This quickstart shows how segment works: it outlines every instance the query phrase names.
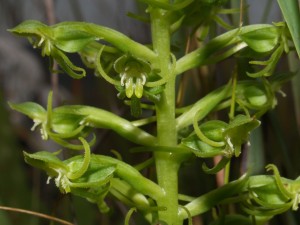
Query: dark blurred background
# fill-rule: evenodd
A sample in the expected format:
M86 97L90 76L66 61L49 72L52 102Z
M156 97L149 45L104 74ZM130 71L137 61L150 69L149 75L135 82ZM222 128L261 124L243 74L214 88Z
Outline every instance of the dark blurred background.
M109 203L114 209L109 215L101 215L95 206L82 199L67 195L61 195L52 182L48 186L46 182L47 178L45 174L26 165L23 161L22 150L33 152L39 150L57 151L60 147L49 141L42 141L38 132L30 132L32 122L24 116L9 109L7 101L18 103L26 101L35 101L45 106L48 93L52 86L48 59L40 57L40 52L33 49L26 39L13 36L7 30L28 19L34 19L49 24L65 21L85 21L99 24L119 30L135 40L145 44L151 42L149 26L127 16L127 12L144 13L146 7L133 0L59 0L0 0L0 205L27 209L48 214L65 219L79 225L94 224L104 225L121 224L128 210L121 204L109 199ZM298 74L294 79L282 88L287 97L278 96L278 105L274 110L263 117L261 128L256 130L251 137L251 148L243 157L243 162L253 169L253 173L265 173L264 166L271 162L277 165L283 175L294 180L300 173L300 79ZM86 78L79 80L74 80L64 75L58 75L58 84L59 102L74 104L85 104L104 108L129 118L129 109L117 98L114 88L95 78L91 70ZM181 171L182 181L180 187L184 192L198 195L211 189L215 184L214 177L207 178L201 170L201 162L189 162ZM248 0L249 8L246 24L276 22L281 20L281 14L276 1ZM93 151L107 154L112 149L125 149L131 146L113 133L105 130L98 132L98 143ZM32 216L0 210L0 225L20 225L55 224ZM299 211L295 213L289 212L273 219L270 224L286 224L295 225L300 223ZM299 62L295 56L291 55L281 60L278 70L298 70ZM231 65L224 61L219 67L209 68L213 75L220 76L221 71L227 70ZM193 89L187 89L187 92L199 91L199 99L204 92L197 90L201 85L194 84ZM125 159L133 162L137 156L132 157L119 151ZM204 219L195 220L195 225L208 224ZM79 63L79 59L74 56L74 60ZM203 186L203 180L208 182ZM195 82L202 82L198 78Z

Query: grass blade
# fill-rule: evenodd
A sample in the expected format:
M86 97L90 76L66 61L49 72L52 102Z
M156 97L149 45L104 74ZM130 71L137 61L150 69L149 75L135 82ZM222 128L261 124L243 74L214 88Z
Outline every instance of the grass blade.
M281 10L284 18L287 23L289 29L291 33L292 38L298 54L299 59L300 57L300 15L298 3L298 0L277 0Z

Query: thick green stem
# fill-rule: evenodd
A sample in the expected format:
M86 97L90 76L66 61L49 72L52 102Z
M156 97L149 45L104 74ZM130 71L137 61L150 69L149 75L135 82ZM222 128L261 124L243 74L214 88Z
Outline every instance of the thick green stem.
M171 153L165 152L156 152L155 156L158 184L163 188L165 195L157 200L158 206L167 208L165 210L159 212L159 219L165 222L169 225L178 225L182 224L182 221L178 219L178 173L179 163L175 156ZM177 137L175 115L175 78L171 78L167 83L161 99L156 105L157 121L157 131L158 145L171 147L177 145ZM172 76L170 63L170 26L167 15L167 11L155 8L151 10L151 19L153 44L154 52L158 55L155 67L159 68L161 77ZM169 1L160 1L164 3Z

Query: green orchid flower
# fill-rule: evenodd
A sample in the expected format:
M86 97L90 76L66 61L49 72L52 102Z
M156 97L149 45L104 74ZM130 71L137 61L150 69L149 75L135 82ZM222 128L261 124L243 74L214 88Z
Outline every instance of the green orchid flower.
M204 172L211 173L215 173L219 171L227 165L232 157L238 157L241 153L241 148L242 144L248 141L249 137L249 133L254 129L259 126L260 122L254 118L250 118L247 116L239 114L228 124L222 121L216 120L207 121L199 126L196 118L194 121L194 132L188 137L183 139L181 144L186 147L187 147L197 156L203 158L208 158L213 157L218 155L223 156L221 160L216 166L212 168L208 168L204 162L203 166Z
M138 98L141 98L143 95L143 88L146 83L147 79L147 77L151 71L151 67L149 63L140 59L135 58L128 54L122 56L115 61L114 66L115 71L120 75L121 80L120 82L121 86L125 86L125 92L127 97L130 98L134 95Z
M29 164L44 170L49 175L47 182L48 184L52 178L54 180L55 184L62 193L71 193L85 198L90 201L98 204L100 211L107 211L107 207L104 201L105 196L109 192L117 196L127 203L130 202L138 208L144 210L148 210L150 205L147 199L144 195L148 195L155 200L164 195L163 190L156 184L142 175L133 167L117 159L108 156L91 154L89 144L84 138L80 137L78 138L81 143L84 150L84 156L78 155L63 161L57 157L57 153L53 153L42 151L32 154L24 152L25 161Z
M47 109L45 109L40 105L36 103L31 102L27 102L19 104L10 103L10 107L15 110L20 112L26 115L33 120L34 124L31 129L32 131L39 127L40 127L41 138L44 140L52 139L52 140L65 147L70 148L76 150L82 150L82 145L73 144L68 141L84 136L84 137L89 136L91 131L91 127L86 123L85 116L80 115L76 115L71 112L66 112L62 113L53 111L52 106L52 92L50 92L48 96L48 100ZM95 137L88 143L92 146L95 142Z
M9 30L11 32L17 35L23 36L27 37L34 48L41 48L41 52L42 56L48 56L56 61L64 71L72 77L76 79L80 79L86 75L86 71L83 69L74 65L69 59L65 53L74 53L79 51L84 48L87 44L93 41L99 39L94 36L83 31L79 31L74 32L64 28L63 32L59 26L48 26L38 21L33 20L29 20L20 24L14 28Z
M244 200L241 203L243 210L250 215L261 217L272 217L276 215L284 212L290 209L296 211L300 202L300 188L299 179L293 180L281 177L279 172L276 166L272 164L266 166L267 171L273 171L275 176L265 175L261 175L250 177L248 187L247 186L248 194L247 192L248 197Z

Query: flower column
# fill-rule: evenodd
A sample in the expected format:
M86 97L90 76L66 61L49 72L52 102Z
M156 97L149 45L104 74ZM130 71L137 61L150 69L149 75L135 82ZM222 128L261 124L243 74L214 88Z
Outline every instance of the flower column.
M150 8L153 47L157 56L157 60L154 66L160 70L160 75L162 78L167 77L171 77L167 82L160 101L156 104L157 122L157 127L158 145L171 147L177 145L177 138L175 116L175 79L170 73L172 72L171 68L170 37L170 25L168 19L168 12L164 10L155 8ZM174 154L170 152L155 152L155 158L158 182L165 192L165 195L157 202L160 207L165 207L167 210L159 212L159 219L165 222L169 225L179 225L183 223L178 218L178 190L177 183L179 163ZM168 3L168 1L162 0L160 1Z

